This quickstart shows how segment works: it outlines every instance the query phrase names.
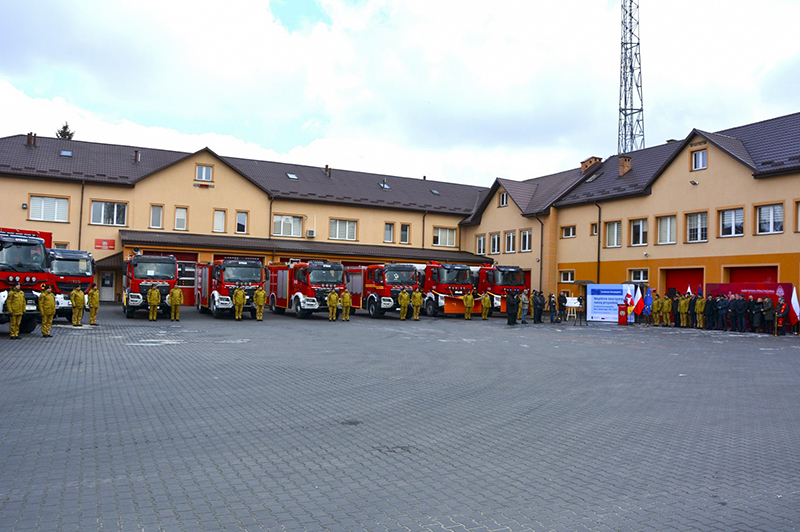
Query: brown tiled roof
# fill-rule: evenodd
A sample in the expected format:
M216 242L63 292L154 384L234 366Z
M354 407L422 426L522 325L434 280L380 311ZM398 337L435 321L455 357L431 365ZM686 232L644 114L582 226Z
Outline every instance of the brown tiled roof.
M111 255L97 261L96 264L98 268L121 268L123 263L122 252L121 252Z
M455 263L481 264L487 262L485 258L474 254L453 249L424 249L401 246L391 246L369 245L339 242L319 242L307 240L298 240L271 238L261 238L154 231L119 230L119 235L123 244L136 245L150 245L184 247L205 247L219 249L230 249L254 251L269 253L274 252L286 254L312 254L334 256L372 257L390 260L403 260L421 262L432 260Z

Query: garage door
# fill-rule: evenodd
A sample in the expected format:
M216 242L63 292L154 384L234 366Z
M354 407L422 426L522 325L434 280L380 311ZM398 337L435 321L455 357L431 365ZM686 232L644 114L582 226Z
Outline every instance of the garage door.
M688 268L686 269L679 269L667 270L666 275L666 293L673 294L676 292L684 294L690 286L692 293L697 293L699 287L703 285L704 280L702 268Z
M755 267L734 267L730 268L730 283L764 282L771 283L778 283L778 266L757 266Z

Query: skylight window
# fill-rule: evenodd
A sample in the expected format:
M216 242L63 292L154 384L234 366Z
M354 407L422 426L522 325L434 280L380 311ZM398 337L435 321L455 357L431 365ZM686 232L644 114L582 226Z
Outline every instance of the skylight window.
M440 195L440 192L439 191L435 189L431 189L431 192L435 195Z
M61 150L60 152L60 156L65 157L72 157L73 155L73 151L71 150Z
M289 179L296 180L298 179L298 176L296 174L292 173L286 173L286 174Z
M382 181L384 182L380 182L379 185L382 189L386 190L390 190L391 188L386 181Z
M603 174L602 173L598 173L593 175L586 180L586 183L590 183L594 181L599 177Z

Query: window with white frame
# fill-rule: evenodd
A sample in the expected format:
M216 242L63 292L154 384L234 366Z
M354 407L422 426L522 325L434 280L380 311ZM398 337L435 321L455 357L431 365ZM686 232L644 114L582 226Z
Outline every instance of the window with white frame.
M248 232L248 212L242 211L238 211L236 217L236 233L240 233L243 234Z
M490 254L500 254L500 233L495 233L490 235Z
M598 224L596 223L591 223L590 228L590 236L597 236L598 232Z
M562 238L575 238L576 234L576 226L572 225L574 226L568 226L562 227Z
M126 226L127 203L122 203L98 201L91 201L91 223L101 225Z
M226 229L226 211L217 209L218 210L214 210L214 219L213 232L225 233Z
M631 246L643 246L648 244L648 220L646 219L631 220Z
M385 223L384 238L384 242L393 242L394 240L394 223Z
M163 206L159 205L151 205L150 214L150 228L155 228L159 229L163 228Z
M65 198L61 198L37 196L31 196L28 215L30 220L57 222L68 222L69 199Z
M400 229L400 244L408 244L410 241L410 224L401 224Z
M707 216L706 211L701 213L696 213L688 214L686 218L687 220L687 242L706 242L708 237Z
M510 231L505 233L505 253L513 253L516 251L515 246L516 231Z
M630 271L631 277L631 282L636 282L645 283L649 281L649 269L635 269Z
M188 208L184 207L175 207L175 230L187 230L188 224Z
M783 233L783 204L757 206L757 212L758 234L766 234Z
M692 170L702 170L707 168L707 150L703 149L692 152Z
M499 194L499 205L500 207L504 207L508 205L508 194L505 192L503 192Z
M520 233L520 252L531 252L531 234L532 236L531 230L521 230Z
M476 252L474 252L478 255L484 255L486 251L485 244L485 235L480 235L476 237Z
M273 220L273 236L296 237L300 237L302 229L302 217L297 216L279 215L274 215Z
M209 182L213 180L213 167L205 165L196 165L196 180L199 181Z
M455 247L456 243L456 229L450 228L435 227L433 231L433 246L440 246Z
M744 208L738 208L736 209L729 209L720 211L720 236L723 237L744 236L744 227L743 218Z
M610 222L606 223L606 247L621 247L621 224L620 220L615 222Z
M670 216L657 217L658 229L658 244L676 244L676 215Z
M569 271L561 271L560 274L560 282L565 283L567 283L574 282L575 278L575 272L571 270L567 270Z
M349 240L353 241L356 240L356 221L350 220L330 219L330 229L329 238L337 240Z

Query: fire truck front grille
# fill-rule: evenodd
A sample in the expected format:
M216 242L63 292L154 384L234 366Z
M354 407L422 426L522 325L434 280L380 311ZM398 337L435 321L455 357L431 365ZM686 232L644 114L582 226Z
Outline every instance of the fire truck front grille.
M69 282L61 281L55 282L57 290L61 293L68 293L72 291L75 287L79 287L82 291L86 292L89 288L90 284L89 282L83 283Z
M160 293L162 297L162 302L168 294L171 288L167 285L156 285L156 287ZM142 283L140 286L140 292L146 300L147 293L153 285L149 284Z

